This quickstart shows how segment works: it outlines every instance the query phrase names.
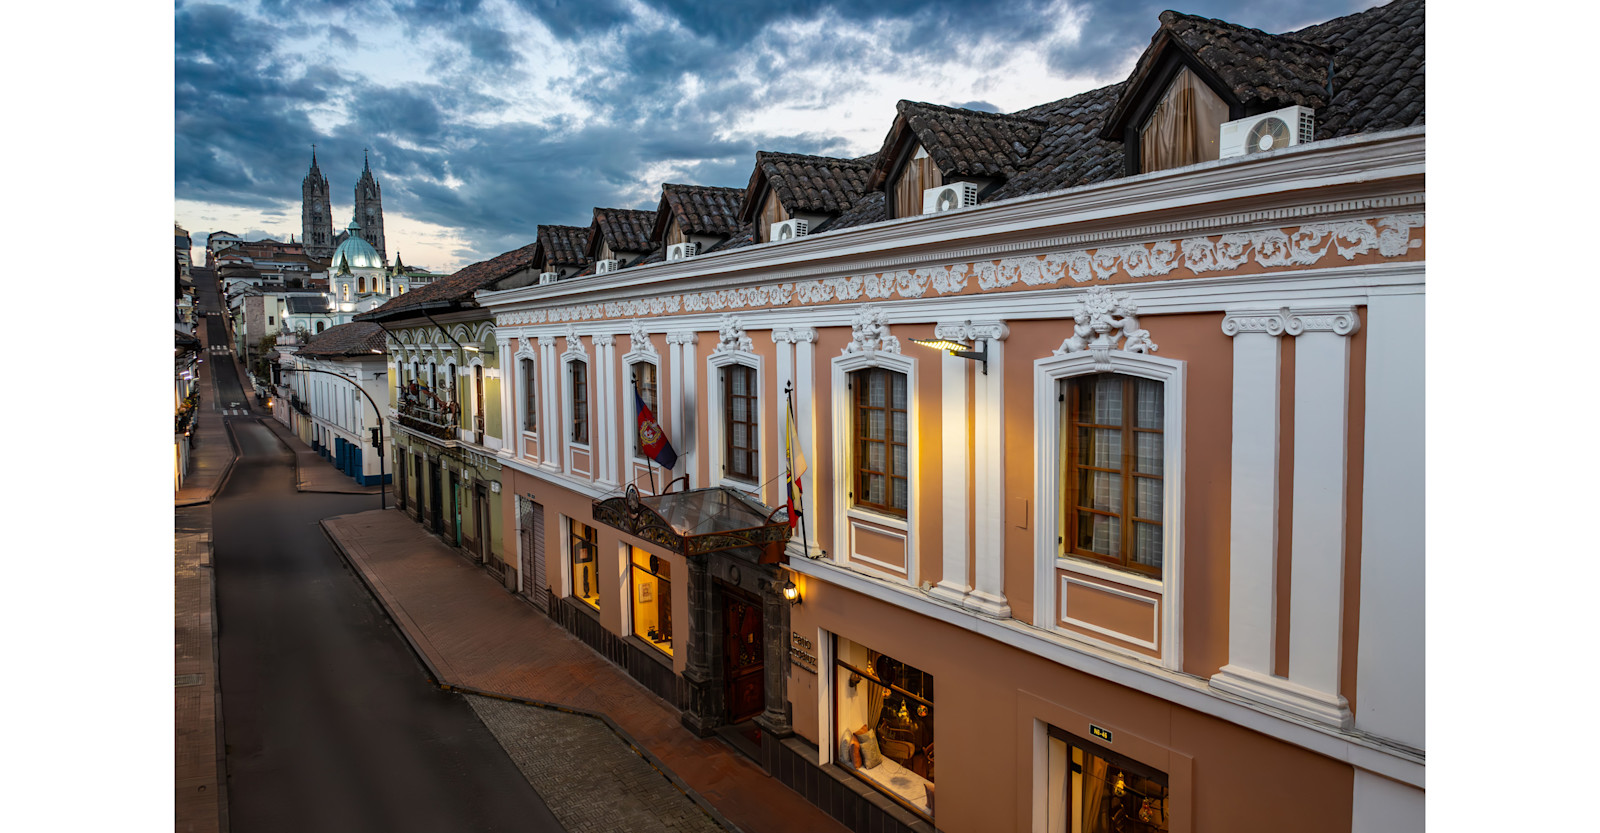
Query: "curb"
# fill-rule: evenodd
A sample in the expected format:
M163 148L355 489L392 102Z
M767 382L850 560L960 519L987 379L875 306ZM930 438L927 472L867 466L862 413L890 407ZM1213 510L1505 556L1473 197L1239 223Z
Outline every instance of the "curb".
M409 632L398 624L393 611L363 570L348 553L328 527L326 519L319 521L319 526L346 564L357 576L384 612L391 624L401 635L425 669L431 682L442 690L470 694L582 716L600 720L650 766L655 769L714 822L729 833L743 833L743 830L729 820L708 801L686 783L668 766L636 740L609 716L604 713L452 683L445 680Z
M295 488L298 493L323 494L377 495L381 492L360 490L328 489L324 488L320 489L306 488L300 474L300 452L290 445L285 435L293 436L276 418L270 416L260 421L264 424L271 423L267 428L278 440L283 447L294 456Z

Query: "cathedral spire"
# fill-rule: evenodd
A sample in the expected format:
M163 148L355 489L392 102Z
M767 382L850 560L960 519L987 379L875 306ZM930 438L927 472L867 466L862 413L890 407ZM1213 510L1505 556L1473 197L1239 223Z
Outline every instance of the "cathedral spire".
M363 152L364 162L364 171L371 173L370 172L370 165L368 159L368 148L364 148Z

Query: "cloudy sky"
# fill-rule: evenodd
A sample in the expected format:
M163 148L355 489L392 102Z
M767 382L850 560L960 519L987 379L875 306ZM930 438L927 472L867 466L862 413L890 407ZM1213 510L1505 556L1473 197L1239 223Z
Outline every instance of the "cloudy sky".
M389 256L447 271L531 242L538 223L588 225L592 206L655 208L662 181L743 187L758 149L852 157L878 150L899 98L1008 112L1123 80L1156 29L1158 12L1169 7L1280 33L1378 4L1378 0L1197 0L1191 3L1100 0L1037 0L1000 4L953 0L779 3L766 0L248 0L221 3L178 1L175 12L175 218L199 239L220 228L251 238L300 235L300 187L315 142L321 170L330 182L336 230L348 222L365 147L382 188Z

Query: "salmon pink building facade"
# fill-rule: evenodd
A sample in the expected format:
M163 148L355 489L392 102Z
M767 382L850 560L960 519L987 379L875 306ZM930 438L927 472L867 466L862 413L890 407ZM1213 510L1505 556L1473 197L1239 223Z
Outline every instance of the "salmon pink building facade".
M502 376L501 521L519 592L676 707L691 730L746 744L770 772L856 830L1368 831L1422 829L1425 787L1423 497L1425 166L1421 97L1421 2L1400 2L1282 36L1169 12L1129 81L1008 116L902 102L880 152L854 161L762 153L739 211L744 231L691 254L659 252L630 267L475 295L492 316ZM1291 108L1315 114L1286 146L1269 136L1239 155L1226 148L1229 126ZM674 449L665 469L639 438L641 403ZM664 198L652 244L684 239ZM1240 78L1252 55L1273 56L1267 78Z

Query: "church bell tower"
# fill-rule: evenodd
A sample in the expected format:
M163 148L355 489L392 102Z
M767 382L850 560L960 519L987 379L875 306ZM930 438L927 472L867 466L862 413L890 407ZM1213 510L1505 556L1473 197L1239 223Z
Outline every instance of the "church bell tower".
M355 189L355 218L360 226L359 233L379 254L387 264L387 254L384 235L383 216L381 201L381 189L372 174L366 151L364 151L364 169Z
M308 257L325 260L333 253L331 206L328 181L319 171L314 144L310 169L302 184L302 240Z

